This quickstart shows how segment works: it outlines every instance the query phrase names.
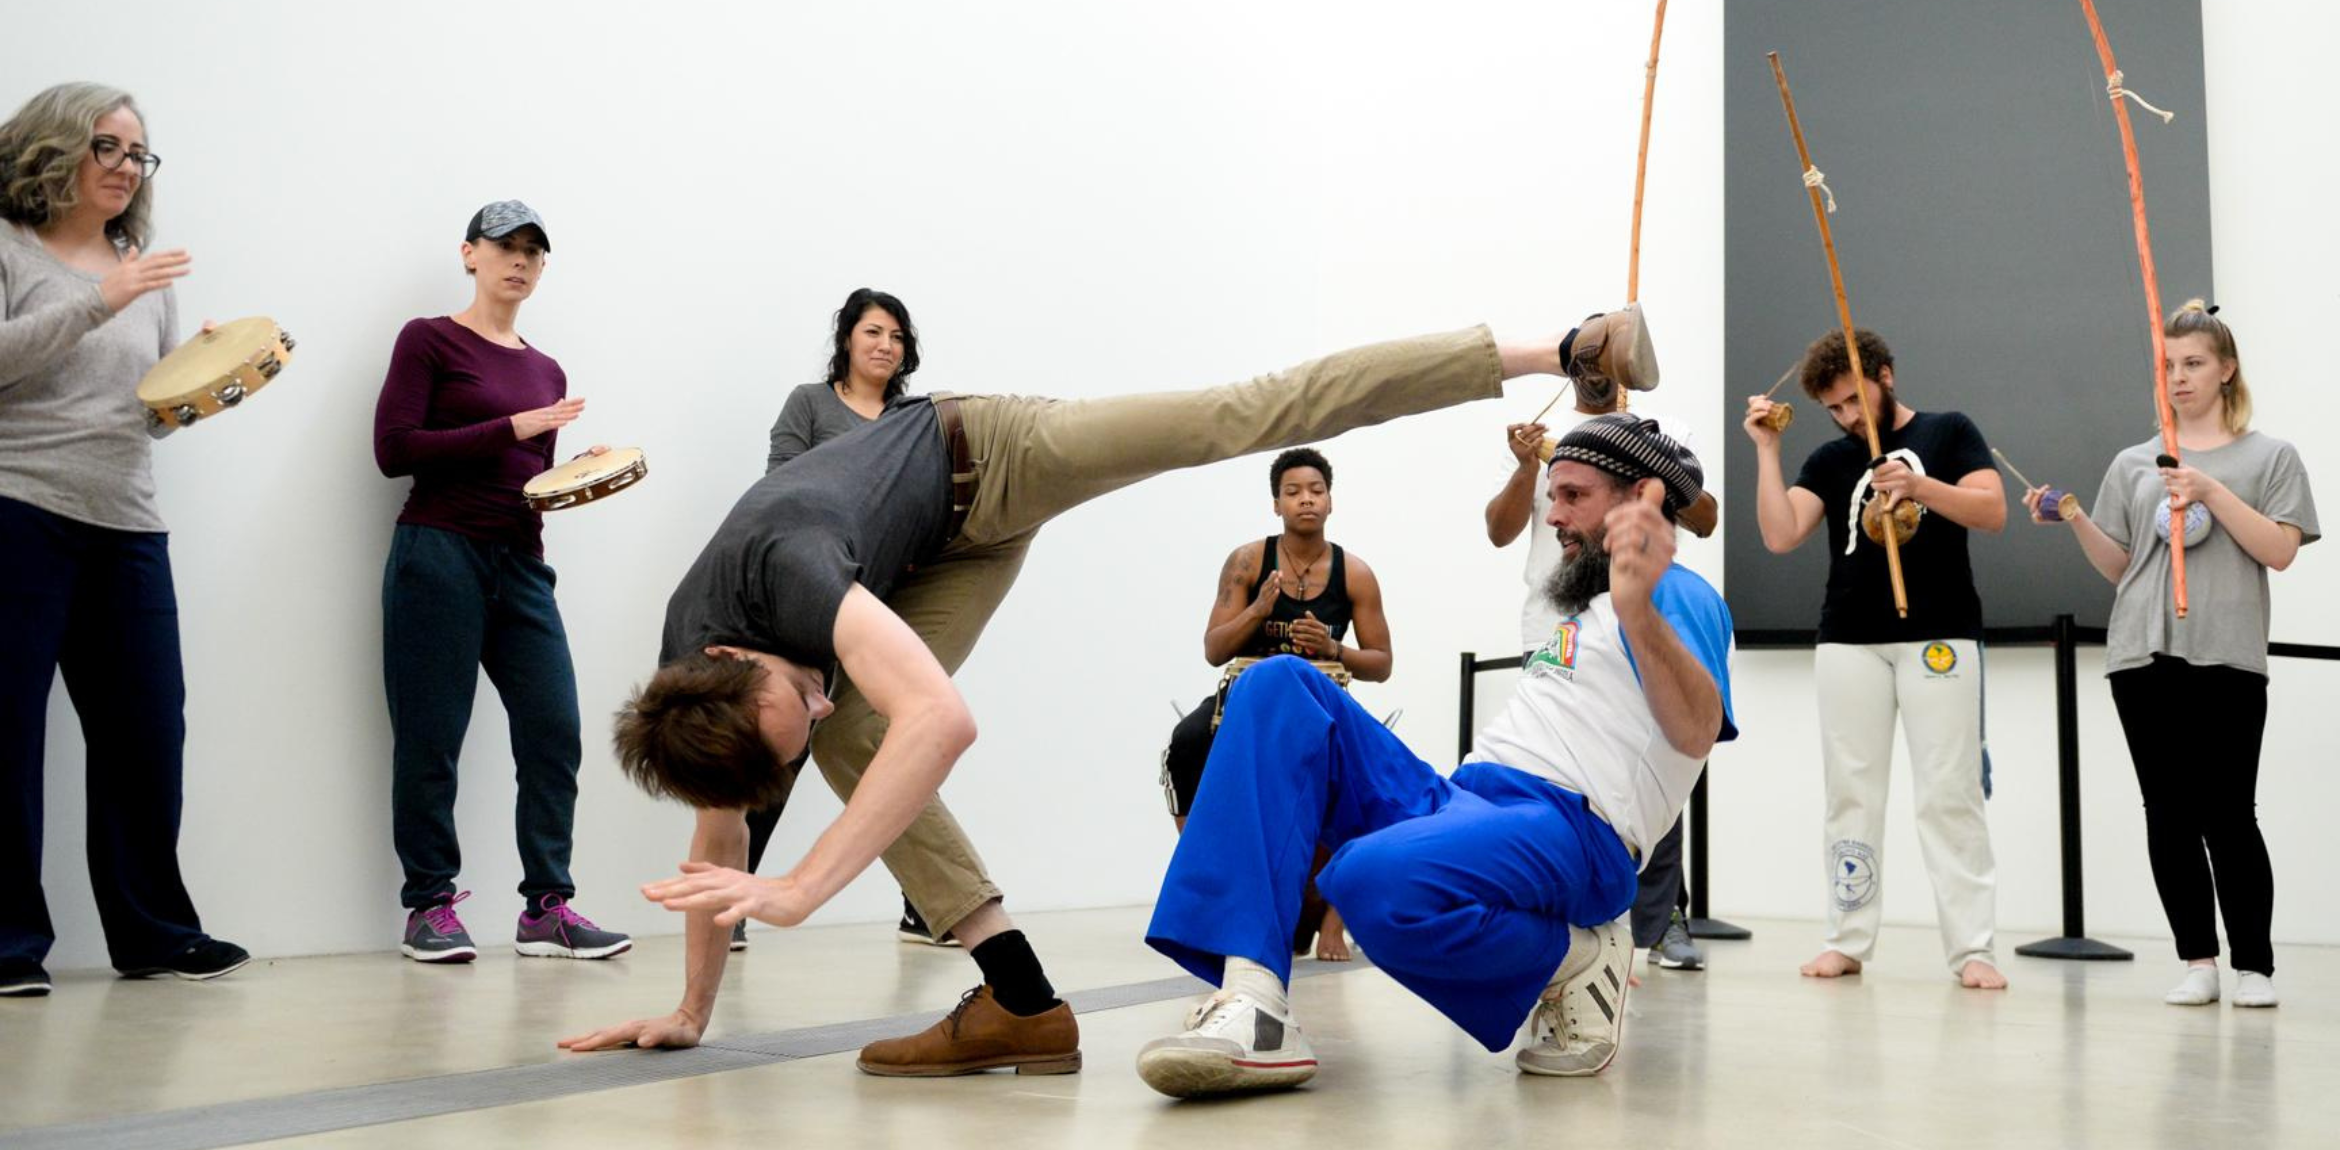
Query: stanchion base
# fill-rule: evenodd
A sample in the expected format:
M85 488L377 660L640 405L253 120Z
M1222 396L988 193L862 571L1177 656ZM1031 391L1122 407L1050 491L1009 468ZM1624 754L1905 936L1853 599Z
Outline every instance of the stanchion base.
M2017 947L2015 953L2020 956L2083 961L2132 961L2135 954L2122 948L2084 937L2067 936L2046 939Z
M1695 939L1746 940L1752 937L1752 931L1723 920L1708 918L1691 918L1687 920L1687 932Z

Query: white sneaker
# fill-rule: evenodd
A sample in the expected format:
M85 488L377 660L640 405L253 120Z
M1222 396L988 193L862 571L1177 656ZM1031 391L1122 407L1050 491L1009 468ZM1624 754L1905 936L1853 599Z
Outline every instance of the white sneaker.
M2218 1001L2220 995L2217 967L2208 965L2189 965L2182 980L2166 994L2164 1000L2166 1004L2186 1006L2207 1005Z
M1246 993L1221 989L1200 1003L1188 1017L1184 1032L1151 1041L1141 1049L1136 1066L1140 1076L1149 1086L1166 1095L1183 1098L1297 1086L1315 1075L1318 1063L1298 1025L1288 1017L1278 1015Z
M2245 971L2239 973L2236 987L2231 1003L2237 1008L2271 1008L2277 1006L2279 1001L2272 984L2271 976L2262 973Z
M1547 988L1533 1015L1532 1044L1519 1052L1515 1060L1522 1072L1554 1076L1590 1076L1608 1067L1621 1047L1633 949L1624 918L1592 930L1597 949L1592 965L1568 981Z

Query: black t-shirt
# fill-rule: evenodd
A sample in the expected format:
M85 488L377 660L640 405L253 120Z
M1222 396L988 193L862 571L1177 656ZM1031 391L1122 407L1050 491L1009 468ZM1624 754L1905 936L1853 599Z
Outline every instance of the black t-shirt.
M822 443L757 481L735 505L668 601L660 658L662 664L710 645L730 645L774 654L824 671L834 664L833 628L842 602L855 582L882 599L907 568L932 560L948 540L951 465L931 401L916 396L889 408L874 421Z
M1914 536L1900 548L1910 615L1905 620L1895 614L1885 549L1858 529L1859 506L1870 494L1866 439L1847 436L1821 446L1810 455L1793 484L1812 492L1822 500L1830 550L1830 568L1817 638L1823 643L1881 643L1981 637L1981 610L1968 553L1968 530L1946 516L1926 511ZM1993 467L1986 442L1971 420L1956 412L1918 413L1899 430L1879 429L1885 455L1944 483L1955 484L1968 473Z

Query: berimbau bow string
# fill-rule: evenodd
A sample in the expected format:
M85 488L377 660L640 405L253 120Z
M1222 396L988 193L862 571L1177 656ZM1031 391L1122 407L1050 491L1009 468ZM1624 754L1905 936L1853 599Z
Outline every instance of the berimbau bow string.
M2172 408L2168 397L2165 335L2138 152L2129 112L2123 98L2133 98L2168 122L2175 114L2155 109L2122 86L2124 78L2092 0L2080 0L2102 65L2124 155L2136 244L2150 331L2155 401L2163 448L2164 466L2176 466L2181 457ZM2170 499L2172 522L2169 539L2175 615L2182 620L2188 612L2184 532L2184 505L2174 493Z
M1859 356L1859 349L1827 214L1834 206L1832 195L1824 202L1825 179L1812 163L1778 53L1767 53L1803 170L1803 177L1825 254L1840 323L1843 330L1872 464L1883 455L1875 414L1867 396L1866 377ZM1909 613L1897 533L1889 514L1880 532L1886 550L1891 587L1897 614L1904 619Z

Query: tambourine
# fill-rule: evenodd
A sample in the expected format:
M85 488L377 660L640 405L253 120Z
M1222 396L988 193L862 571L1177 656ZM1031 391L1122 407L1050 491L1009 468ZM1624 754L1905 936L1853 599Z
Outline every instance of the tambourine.
M583 456L537 475L523 486L523 496L531 509L541 513L577 506L611 496L634 485L647 475L646 457L639 448L611 448L602 454Z
M137 385L137 397L148 409L148 420L158 426L169 420L182 428L235 406L274 379L290 363L295 341L269 317L251 317L220 325L189 340L155 365Z
M1894 527L1896 545L1908 543L1915 533L1926 509L1914 500L1904 499L1893 505L1889 514ZM1886 496L1880 492L1871 495L1862 507L1861 528L1870 541L1880 546L1884 545L1883 524L1887 516L1884 504Z
M1239 657L1230 661L1223 672L1215 697L1210 728L1215 732L1220 724L1231 688L1241 675L1263 660L1258 657ZM1352 681L1349 671L1336 660L1308 660L1311 666L1331 678L1336 685L1346 690Z

